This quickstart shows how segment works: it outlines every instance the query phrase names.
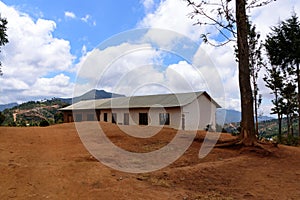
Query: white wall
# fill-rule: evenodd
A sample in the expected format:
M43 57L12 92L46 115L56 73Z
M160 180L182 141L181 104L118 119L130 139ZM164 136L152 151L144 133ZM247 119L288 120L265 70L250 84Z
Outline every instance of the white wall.
M159 124L159 113L169 113L170 115L170 125L166 125L164 126L173 128L177 129L180 129L181 125L181 111L180 107L175 107L173 108L165 108L167 109L161 108L149 108L151 109L146 108L126 109L114 109L110 110L110 109L101 110L100 117L100 121L104 121L104 113L107 113L107 119L108 122L112 122L112 113L116 113L117 115L117 124L121 124L120 125L124 124L124 113L129 113L129 125L139 125L139 113L148 113L148 125L151 126L163 126Z
M181 108L180 107L166 108L159 107L157 108L151 108L121 109L115 109L111 110L109 109L101 110L100 115L100 121L104 121L104 113L107 113L108 122L112 122L112 113L117 113L117 124L124 124L124 113L129 113L129 125L139 125L139 113L148 113L148 126L163 126L159 124L159 113L170 113L170 125L164 125L167 127L178 129L182 129L182 115L186 116L185 117L185 130L204 130L208 124L211 124L213 129L215 129L216 123L215 121L216 105L209 100L205 95L202 95L191 103ZM89 112L83 112L83 120L86 120L86 114Z
M204 130L208 124L211 124L213 129L215 129L216 122L215 121L216 105L211 102L205 95L202 95L199 97L191 103L183 107L182 109L185 116L185 130Z

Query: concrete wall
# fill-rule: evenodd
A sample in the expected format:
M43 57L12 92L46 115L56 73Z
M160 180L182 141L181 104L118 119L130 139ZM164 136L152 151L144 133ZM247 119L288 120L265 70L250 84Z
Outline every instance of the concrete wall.
M64 122L73 122L77 120L78 121L95 121L99 120L98 117L100 113L100 110L82 110L78 111L63 111L64 117ZM78 117L79 119L81 115L81 120L78 120Z
M216 109L216 105L211 102L205 95L201 95L198 99L195 100L191 103L187 105L182 108L182 111L185 117L185 130L204 130L209 123L214 130L216 125L215 119Z
M124 113L129 113L129 125L139 125L139 113L148 113L148 125L151 126L162 126L164 125L160 125L159 120L159 113L169 113L170 119L170 125L165 125L163 126L179 129L180 128L181 116L181 111L180 107L176 107L172 108L165 108L167 109L161 108L146 108L126 109L114 109L110 110L110 109L101 110L100 115L100 121L104 121L104 113L107 113L107 116L108 122L112 122L112 113L114 113L117 115L117 119L116 123L122 125L124 124Z
M72 116L72 111L64 111L64 122L70 122L74 121L73 118L75 119L77 115L81 115L82 121L88 121L88 116L92 117L95 120L104 121L104 113L107 113L107 121L111 123L112 121L112 114L115 113L117 117L116 122L117 124L122 125L124 124L124 113L129 113L129 125L139 125L139 113L148 113L148 126L164 126L173 128L177 129L194 130L204 130L209 123L214 130L217 123L215 121L216 105L211 102L205 95L202 95L195 100L191 103L182 107L165 108L161 107L153 108L146 108L124 109L113 109L95 110L86 110L74 111L74 114ZM169 113L170 121L170 125L160 125L159 120L159 113Z

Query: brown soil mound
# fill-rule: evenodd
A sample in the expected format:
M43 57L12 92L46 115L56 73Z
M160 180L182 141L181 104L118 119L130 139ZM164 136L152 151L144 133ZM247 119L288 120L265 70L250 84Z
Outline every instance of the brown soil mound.
M30 128L14 128L0 127L0 199L111 199L239 199L300 199L300 148L294 147L281 146L272 148L272 154L265 154L261 151L250 148L215 148L203 159L198 159L198 153L205 135L205 132L198 132L196 139L182 157L168 167L155 172L135 174L120 172L107 167L94 159L84 147L76 131L74 124L70 123L43 128L36 127ZM149 152L160 148L168 143L176 134L175 130L166 128L153 137L145 139L138 139L122 133L117 126L107 123L100 124L113 143L127 150L135 152ZM221 140L231 139L230 135L225 134L221 136Z

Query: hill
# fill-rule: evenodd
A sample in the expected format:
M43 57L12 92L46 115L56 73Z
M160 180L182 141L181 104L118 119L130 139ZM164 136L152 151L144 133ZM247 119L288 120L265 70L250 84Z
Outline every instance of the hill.
M9 126L38 126L42 121L46 121L50 124L54 124L63 122L63 115L59 109L69 105L73 102L77 102L83 100L99 99L115 97L120 97L124 95L115 94L102 90L98 90L94 89L83 94L77 97L71 98L54 98L49 100L37 101L31 101L23 103L19 105L15 103L3 105L3 114L5 118L2 125Z
M98 90L94 89L84 93L84 94L77 97L71 98L57 98L60 100L66 103L70 104L78 102L84 100L100 99L109 98L124 97L124 95L117 94L113 93L107 92L104 90Z
M7 104L0 104L0 112L4 111L3 110L12 108L18 105L18 103L11 103Z

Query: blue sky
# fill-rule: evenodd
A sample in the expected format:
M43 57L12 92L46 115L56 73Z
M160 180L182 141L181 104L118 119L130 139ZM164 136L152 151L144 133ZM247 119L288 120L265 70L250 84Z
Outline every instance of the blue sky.
M219 37L212 28L193 26L193 21L187 17L191 11L182 0L126 0L106 1L90 0L86 1L54 0L1 0L0 5L0 12L2 17L6 17L8 21L8 35L10 43L3 48L0 57L3 64L4 76L0 77L0 104L56 97L72 97L75 85L80 94L94 87L128 95L137 94L149 94L165 92L182 92L190 90L209 90L214 98L220 101L223 107L240 110L238 83L238 73L233 52L233 43L220 48L213 47L202 43L200 35L206 32L212 32L212 39L219 40ZM300 16L300 3L296 0L277 1L263 8L251 10L251 18L264 39L271 27L275 25L281 20L287 19L293 10ZM138 28L158 28L176 32L153 32L145 30L144 40L147 36L150 40L131 41L127 40L129 32ZM260 90L263 95L263 105L261 112L268 115L272 106L270 102L272 97L261 79L259 83ZM184 59L182 55L186 54L185 46L191 46L188 40L199 47L190 51L191 57L189 61ZM90 78L93 76L91 83L76 83L76 78ZM105 74L100 81L98 73L89 73L97 71ZM105 49L96 49L100 46L106 43ZM183 38L186 44L177 43ZM114 64L108 64L114 59ZM177 49L182 45L182 50Z

